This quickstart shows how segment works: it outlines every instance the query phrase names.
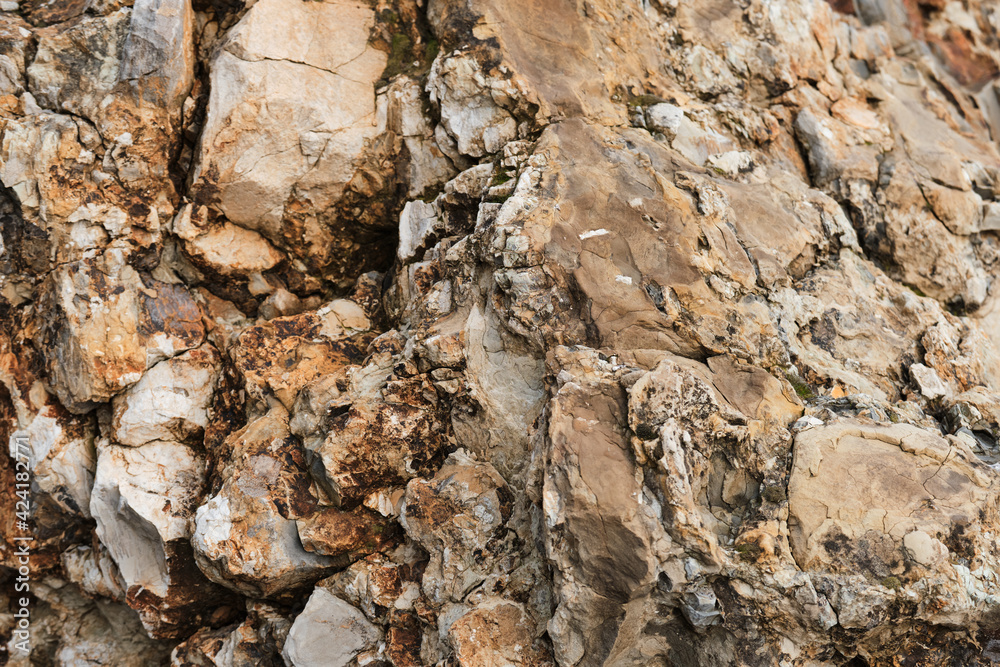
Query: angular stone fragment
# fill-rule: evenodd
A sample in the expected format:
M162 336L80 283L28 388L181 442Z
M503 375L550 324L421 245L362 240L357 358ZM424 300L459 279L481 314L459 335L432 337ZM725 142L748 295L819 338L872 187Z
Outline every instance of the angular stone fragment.
M97 523L97 534L117 565L126 586L127 602L139 613L147 632L156 637L175 637L205 621L210 609L225 599L224 592L205 579L195 566L188 541L191 537L194 512L204 484L204 464L189 447L178 443L155 441L139 447L122 447L106 444L101 447L90 510Z
M423 578L424 592L435 602L463 599L466 592L484 580L493 561L500 557L506 532L505 525L512 513L513 496L503 479L491 465L477 462L462 451L450 456L434 478L413 480L408 485L400 520L410 537L429 551L431 559Z
M70 581L78 584L88 594L104 597L120 602L125 602L127 585L123 579L111 555L102 544L96 549L85 546L76 547L63 553L62 558L63 569Z
M347 667L360 652L373 647L380 638L379 630L369 622L361 612L320 586L316 586L301 614L295 620L288 634L282 654L288 663L297 667Z
M801 432L795 438L794 462L788 490L791 546L797 562L805 570L855 571L859 568L877 577L901 576L903 561L909 556L930 569L935 577L955 578L953 569L942 561L949 551L941 542L959 531L967 541L980 539L980 509L997 501L991 472L955 439L946 439L936 433L903 424L880 426L845 419ZM959 599L952 606L957 610L966 605Z
M113 402L114 414L112 425L116 442L127 446L139 446L155 440L172 440L181 441L202 434L208 423L212 397L218 375L219 355L211 346L203 346L157 364L147 371L140 381L116 397Z
M190 3L183 0L139 0L131 9L123 8L106 16L86 17L72 25L49 28L41 31L37 56L28 69L29 88L42 106L55 111L65 111L88 120L107 146L107 168L113 169L121 182L146 191L156 208L161 208L174 191L169 179L170 145L180 136L181 106L192 85L194 72L193 15ZM144 218L141 208L134 212Z
M245 595L265 598L286 594L320 579L337 562L333 559L306 551L301 543L295 521L315 512L315 499L310 493L311 481L307 474L302 451L287 429L287 412L277 404L266 414L230 436L224 445L229 454L221 475L221 488L197 509L191 542L199 565L210 579Z
M171 653L170 667L213 667L219 664L226 664L223 652L233 629L230 626L216 629L208 628L201 628L192 635L176 646Z
M372 8L339 1L306 4L285 0L266 0L256 4L228 34L210 64L211 94L193 175L196 191L233 223L258 232L307 261L318 265L329 263L337 251L331 231L314 217L337 204L352 178L366 144L377 132L374 84L385 67L386 55L367 43L376 18ZM302 208L309 212L294 223L282 222Z
M934 370L922 364L914 364L910 366L910 371L920 391L925 398L932 400L945 397L949 392L948 388Z
M189 447L176 443L154 442L145 447L132 449L108 445L102 447L99 458L91 509L98 523L98 533L121 569L123 577L130 587L138 585L162 597L166 595L170 581L164 549L165 543L190 537L191 531L191 514L204 482L204 465Z
M280 649L284 642L291 624L281 609L260 601L246 603L247 618L235 628L231 625L216 629L205 627L175 647L171 656L171 667L257 667L261 665L273 665L277 667L284 664Z
M100 143L100 136L87 122L56 114L37 114L7 121L0 144L0 179L16 198L22 214L35 230L31 242L31 263L35 270L47 270L48 263L75 261L95 255L107 242L109 234L123 234L128 220L125 200L101 201L98 184L103 165L97 164L94 150Z
M505 144L517 137L517 124L511 113L497 104L482 83L483 76L475 59L465 54L435 61L428 86L432 95L431 100L441 105L445 129L455 138L459 152L474 157L480 157L488 153L495 153ZM501 83L493 79L494 86Z
M163 105L170 112L177 114L192 85L195 65L195 48L193 43L194 15L191 5L183 0L138 0L133 6L129 30L123 47L122 62L119 79L137 88L138 96L143 102Z
M168 664L172 642L152 639L147 636L134 611L123 605L100 598L90 599L75 586L58 579L36 580L32 588L31 627L31 641L25 646L26 650L17 650L11 641L11 659L7 664L18 667L28 667L36 661L57 659L54 664L75 665L119 665L123 667L141 667L153 664Z
M188 293L182 286L151 281L145 284L119 251L110 251L101 257L57 267L46 283L42 302L47 306L39 312L46 349L46 358L54 390L65 407L73 412L85 412L140 379L145 370L159 361L199 345L204 335L200 312ZM52 317L58 308L61 317Z
M88 418L70 414L49 393L35 391L33 398L44 400L38 410L23 429L14 433L8 450L11 456L26 455L34 483L64 510L85 517L89 517L90 497L96 463L94 426Z
M30 37L30 33L23 21L18 18L5 13L0 19L0 33L3 37L3 47L0 47L0 95L9 96L20 94L23 90L23 74L26 63L26 49Z
M322 586L339 597L360 609L373 622L385 622L393 610L410 610L420 595L419 585L413 578L414 570L410 566L394 562L379 554L372 554L322 582Z
M605 617L618 616L632 592L655 578L654 525L658 518L650 515L652 510L639 503L643 491L636 480L636 466L629 454L622 427L627 400L622 389L611 382L580 377L562 387L551 403L552 412L549 422L550 451L542 497L548 539L547 552L561 572L572 573L556 591L558 605L548 626L558 662L574 664L587 655L607 655L615 638L597 632Z
M448 641L454 647L456 660L463 667L487 667L498 664L532 667L552 666L556 664L547 650L536 646L536 630L532 626L530 618L520 604L504 600L494 599L484 602L452 622L448 630Z
M221 275L243 275L272 268L285 257L258 233L224 220L220 223L210 224L204 220L205 212L202 206L195 215L191 204L181 210L174 222L174 231L184 242L185 250L195 263L203 263Z
M111 92L118 80L121 52L128 34L131 15L130 9L122 9L106 17L88 17L67 29L52 28L42 31L38 51L27 72L31 91L41 106L56 111L64 110L83 117L94 123L100 119L100 105Z
M400 240L397 250L397 255L400 260L405 262L414 259L416 253L427 240L438 231L438 227L442 226L434 206L418 200L409 202L404 207L400 215Z
M446 427L438 408L436 392L426 381L416 378L383 384L375 381L361 388L364 393L355 394L350 408L332 420L325 440L315 445L315 455L329 490L347 508L357 506L371 493L389 487L400 486L414 477L429 470L435 457L447 440Z
M245 379L247 388L251 395L260 400L270 393L277 397L287 409L291 409L300 390L315 379L325 375L344 374L348 367L361 361L365 355L367 346L374 335L367 334L372 324L359 305L349 300L337 299L317 311L289 317L281 317L247 328L240 336L233 352L235 364Z
M354 560L381 549L392 543L399 529L388 523L382 516L360 506L349 512L342 511L335 508L326 508L296 521L298 534L306 551L326 556L339 556Z
M835 119L818 114L810 109L806 109L796 118L795 127L797 135L807 148L813 177L819 185L825 185L837 178L874 181L878 176L877 150L874 146L866 145L854 137L851 132Z

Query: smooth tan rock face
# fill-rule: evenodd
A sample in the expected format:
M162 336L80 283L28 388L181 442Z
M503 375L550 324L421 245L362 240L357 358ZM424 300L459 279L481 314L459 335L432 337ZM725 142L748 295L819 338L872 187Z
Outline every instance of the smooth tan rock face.
M1000 43L991 2L920 0L682 0L550 2L535 0L226 0L0 0L0 390L0 483L0 608L19 610L20 546L30 547L31 650L17 649L17 616L0 616L8 665L31 665L599 667L689 666L812 667L986 666L1000 659L1000 506L996 467L1000 462Z
M960 622L982 599L992 599L998 591L988 563L967 565L970 553L990 553L994 548L990 523L998 505L993 469L981 462L961 439L905 424L878 425L850 420L841 420L800 432L796 437L793 467L788 488L789 532L791 551L803 571L834 572L863 577L889 589L920 580L914 599L921 615L943 622ZM885 603L870 594L868 600L840 616L843 627L868 627L865 614ZM933 602L922 592L933 586L950 594Z
M829 567L865 568L865 563L851 558L874 533L874 541L890 545L893 559L902 560L904 547L920 564L933 565L948 552L939 539L948 539L956 526L970 527L978 522L980 509L994 501L990 472L956 442L950 442L937 434L906 425L881 427L845 422L805 430L796 437L792 472L789 484L789 514L791 546L797 562L805 569Z

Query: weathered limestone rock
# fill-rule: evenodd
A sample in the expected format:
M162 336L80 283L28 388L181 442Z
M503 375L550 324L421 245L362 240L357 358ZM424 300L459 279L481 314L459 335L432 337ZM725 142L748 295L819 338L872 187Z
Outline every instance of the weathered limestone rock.
M814 0L539 3L514 0L188 2L184 0L0 0L0 434L11 456L0 457L0 482L32 497L0 496L0 582L17 582L19 546L30 532L33 649L16 655L13 614L0 614L10 664L221 665L465 665L841 667L956 664L984 667L1000 657L997 465L1000 461L1000 149L1000 48L993 6L980 0ZM0 586L0 608L18 608L9 587Z
M419 583L412 580L413 570L405 564L396 563L379 554L374 554L354 563L348 568L324 581L323 586L335 595L360 609L371 622L384 622L394 610L410 610L420 596Z
M780 345L767 317L752 299L740 297L757 286L775 287L790 279L784 266L810 265L821 228L820 217L799 212L790 195L780 195L777 203L766 199L760 186L736 184L685 170L680 157L637 132L629 140L633 146L643 146L641 159L600 129L579 121L567 121L544 132L526 174L498 213L487 256L504 263L498 278L507 286L502 312L525 335L536 341L550 335L555 342L590 342L627 349L666 349L681 354L694 354L696 349L723 352L738 344L750 358L769 359ZM758 323L744 334L727 333L724 312ZM591 212L561 204L576 199L604 187ZM577 285L583 299L571 300L569 284ZM624 174L618 180L604 176L613 166ZM588 334L578 310L593 321ZM613 230L601 226L606 218L618 221ZM704 236L709 246L699 250L698 238ZM536 268L540 258L545 258L547 270ZM757 224L769 210L768 224ZM681 187L669 183L675 177Z
M0 26L4 39L4 45L0 54L0 95L4 95L5 107L13 103L13 97L23 92L23 75L26 64L26 52L31 34L26 24L20 18L5 13L0 20Z
M484 312L476 305L470 310L459 340L466 367L466 380L469 395L481 408L473 414L457 414L453 422L465 445L478 456L490 461L502 473L509 477L524 464L525 454L532 447L528 437L542 412L544 403L544 364L529 347L497 326L498 314L490 307ZM438 363L451 365L454 354L449 351L455 336L449 334L447 326L442 328L423 345L431 357L438 357Z
M173 230L184 242L184 249L196 264L202 263L224 276L246 274L265 271L272 268L284 259L283 255L258 233L223 220L220 224L208 224L204 207L193 213L193 205L183 207L173 224Z
M96 155L94 151L100 143L100 136L84 121L78 121L68 116L41 113L13 119L6 124L0 149L0 179L5 187L10 189L19 204L22 214L35 231L33 264L37 270L47 270L49 262L73 261L96 254L107 242L109 234L117 235L124 232L128 216L120 201L88 206L88 200L97 198L100 164L94 166ZM79 173L81 168L91 173L87 175Z
M673 643L641 630L657 616L660 624L686 623L702 634L723 620L718 593L706 582L713 573L727 571L739 557L741 540L752 542L756 553L774 560L791 559L778 517L780 501L765 490L783 475L788 435L783 426L802 413L781 382L765 371L718 356L705 365L663 354L651 372L606 360L588 349L559 348L560 382L548 428L551 441L542 494L549 557L561 573L555 580L558 606L548 625L557 661L572 664L578 662L641 664L674 650ZM759 511L751 510L753 498L762 498Z
M287 663L299 667L347 667L360 652L373 648L380 638L378 629L369 622L361 612L320 586L316 586L301 614L295 620L288 634L282 654Z
M171 667L210 666L226 664L226 656L223 651L229 638L234 630L230 626L218 629L202 628L175 647L171 653L170 662Z
M173 145L180 139L182 105L192 86L194 71L194 20L190 3L185 0L140 0L133 7L78 19L71 26L59 25L37 31L38 49L25 75L35 110L16 120L11 133L4 132L1 180L13 189L26 213L54 235L56 253L64 253L76 246L101 247L106 241L100 237L127 237L145 246L158 235L160 218L172 215L176 194L169 172ZM54 137L62 149L52 151Z
M233 354L236 366L243 376L251 396L261 401L268 392L277 397L287 409L291 408L300 390L318 377L346 372L346 368L361 361L368 344L374 336L366 335L372 324L360 306L350 300L338 299L316 311L297 316L277 318L246 329L240 336Z
M555 664L546 650L535 648L536 636L529 617L520 605L504 600L491 600L481 604L475 609L461 616L452 622L448 631L448 640L454 648L456 658L462 667L486 667L497 663L538 667Z
M190 535L190 514L204 482L203 464L189 448L181 444L165 442L153 442L147 447L130 449L104 443L100 448L94 494L91 504L91 511L98 523L98 530L119 566L128 585L139 585L163 597L169 585L163 543L183 539Z
M295 520L313 514L316 502L310 491L310 483L301 449L288 431L287 412L279 405L274 405L269 412L230 436L225 445L228 454L219 490L197 509L191 542L199 565L210 579L245 595L257 597L274 597L307 585L319 579L337 563L333 559L304 550L297 531Z
M216 629L203 628L183 642L177 645L171 655L171 667L200 667L204 666L251 667L258 665L282 665L281 648L287 636L291 623L281 609L260 601L246 603L247 618L235 628L231 625Z
M172 440L181 441L201 435L208 424L210 406L217 379L219 362L218 353L210 346L203 346L161 362L147 371L137 383L113 399L114 413L112 426L116 443L130 446L139 446L155 440Z
M986 468L958 443L906 424L883 427L846 421L811 429L796 435L795 458L789 484L789 519L792 550L803 569L846 567L855 570L863 564L857 560L869 533L874 533L898 563L902 558L904 548L923 557L937 548L932 536L949 537L959 525L963 535L971 539L981 509L996 503Z
M42 304L51 309L39 312L46 348L45 353L53 388L65 407L72 412L85 412L139 380L144 372L159 361L199 345L204 335L199 311L186 290L181 286L152 281L144 282L119 251L111 250L101 257L65 265L55 269L46 283Z
M921 298L874 270L875 266L846 249L830 265L818 269L800 284L798 294L784 289L773 297L781 326L789 335L790 347L800 366L810 368L815 383L850 394L861 393L880 398L898 395L910 362L920 353L916 337L945 316L943 309L930 299Z
M126 588L127 602L139 613L147 632L156 637L177 637L206 621L210 608L225 600L223 593L204 578L194 564L189 543L194 513L204 482L204 464L189 447L178 443L154 441L135 448L101 445L90 510L97 523L97 534L117 565Z
M551 452L543 492L549 558L573 585L557 586L558 607L548 625L558 663L575 664L588 655L596 662L607 657L615 636L598 631L607 618L620 619L623 607L634 591L655 581L655 559L653 545L656 540L670 540L656 533L658 518L652 505L638 502L644 492L636 480L636 469L624 434L625 392L613 383L589 378L583 381L567 382L552 403L549 431ZM670 547L667 541L655 550L662 553Z
M931 400L942 398L948 394L948 388L937 374L935 370L921 364L913 364L910 368L910 372L924 397Z
M32 652L18 651L11 641L7 648L12 659L7 664L19 667L28 667L33 653L41 646L50 651L56 664L112 664L124 667L139 667L152 664L165 664L169 661L170 643L148 638L134 612L126 606L101 599L93 600L80 593L76 587L59 580L38 581L31 589L36 596L32 612Z
M26 454L28 467L38 488L65 511L84 517L89 517L90 496L96 463L94 448L95 430L90 418L69 414L52 395L42 389L38 380L33 379L31 375L18 377L24 366L8 356L12 366L5 380L16 388L19 380L29 380L27 395L18 396L24 401L18 407L19 417L27 423L12 435L8 452L13 457L17 456L18 442L23 446L21 454Z
M503 479L491 465L477 462L461 451L450 456L434 478L413 480L408 484L400 519L410 538L419 543L432 555L424 575L423 591L433 602L460 601L470 589L482 582L496 558L501 557L507 522L512 512L513 496Z
M102 545L97 548L79 546L65 552L62 556L63 568L69 579L80 586L82 590L91 595L103 597L123 603L126 599L127 585L123 579L111 555Z
M382 516L360 506L349 513L335 508L326 508L297 521L297 530L303 546L307 551L326 556L345 556L353 560L385 547L393 541L395 531Z
M232 223L259 232L278 245L319 266L342 258L335 254L360 248L333 235L326 221L315 218L336 205L355 172L366 144L380 132L373 87L386 65L386 55L367 43L376 18L373 9L339 1L305 4L280 0L268 0L256 4L229 33L211 63L211 95L193 176L195 188Z
M435 60L429 84L432 96L431 101L442 105L443 126L456 141L458 150L463 154L478 157L498 152L505 144L517 138L517 122L511 113L497 104L491 90L495 86L500 89L506 82L493 80L486 86L481 82L484 78L475 59L467 55Z
M111 140L118 141L115 129L125 131L124 119L117 117L132 104L132 113L142 113L143 108L163 114L177 122L182 102L191 88L194 68L193 15L190 4L182 0L139 0L131 10L124 8L106 16L84 19L70 28L43 29L38 51L28 71L30 89L41 106L57 111L65 111L86 118Z
M315 444L313 451L328 490L346 508L355 507L372 494L389 488L402 486L409 480L432 469L439 451L447 441L447 428L438 405L437 393L427 380L420 377L388 381L384 371L379 378L377 372L372 380L356 388L351 406L331 421L326 439Z

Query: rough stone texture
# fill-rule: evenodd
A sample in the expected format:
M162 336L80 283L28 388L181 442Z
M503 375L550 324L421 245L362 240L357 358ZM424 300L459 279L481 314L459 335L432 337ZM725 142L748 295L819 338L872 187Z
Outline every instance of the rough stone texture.
M376 85L387 65L387 54L370 40L378 17L372 7L336 0L308 4L285 0L258 2L222 40L210 62L211 78L207 114L191 176L196 197L221 212L231 223L257 231L310 266L327 268L337 279L350 281L359 274L358 267L379 264L379 257L350 258L378 238L377 222L348 224L347 217L359 218L360 212L340 211L354 189L371 196L384 190L393 177L381 166L367 166L369 161L389 160L396 149L380 146L387 132L416 140L431 131L415 125L407 115L426 125L419 110L419 94L407 96L404 81L389 94L376 94ZM422 147L406 142L421 190L443 170L420 161ZM393 37L394 57L401 57L398 37ZM403 117L389 119L391 110Z
M112 403L114 411L112 426L116 443L131 446L139 446L155 440L172 440L181 441L202 435L209 421L209 410L218 374L218 355L211 346L204 346L159 363L144 374L140 381L116 397Z
M54 390L68 410L76 412L85 412L141 379L144 372L159 361L200 344L204 335L199 310L184 287L151 280L147 286L136 271L126 263L126 254L118 250L110 250L100 258L72 263L55 269L47 280L39 300L50 307L40 313L48 367Z
M434 478L413 480L408 484L400 519L409 537L426 549L431 556L425 572L424 591L433 602L461 601L467 592L485 580L499 553L513 507L513 496L503 479L490 464L477 464L461 452L451 455Z
M225 442L226 464L220 475L221 487L197 509L191 542L200 565L210 579L244 594L259 597L276 596L318 580L337 561L305 550L297 532L296 519L313 514L315 504L301 450L288 432L287 412L277 404L266 414L235 433Z
M378 629L369 622L361 612L334 595L321 586L316 586L302 612L296 619L289 631L282 654L289 664L305 667L345 667L351 664L356 656L364 650L372 648L379 639Z
M261 399L268 395L275 395L289 409L300 390L311 381L323 376L332 375L362 358L366 344L372 337L364 335L372 324L359 305L349 300L336 300L318 311L285 318L279 318L247 328L240 336L232 351L235 364L252 396Z
M323 665L875 667L994 664L1000 657L997 470L1000 454L1000 46L993 0L564 1L456 0L190 2L186 0L0 1L0 363L0 484L30 484L30 509L14 491L0 497L0 663L275 667ZM14 649L18 544L30 545L33 643L29 654Z
M547 650L534 647L535 639L529 616L519 604L504 600L488 600L480 603L477 607L453 621L448 630L448 641L453 646L456 658L463 667L487 667L496 663L540 667L554 664Z
M188 446L172 442L154 441L134 448L105 444L101 446L90 509L97 524L96 533L118 567L129 605L138 611L144 626L152 637L182 637L209 618L212 609L226 601L225 592L211 584L195 566L190 546L193 514L204 485L204 464Z
M949 440L905 424L878 427L844 420L804 431L796 436L795 457L788 488L790 545L797 562L806 572L819 569L866 575L884 582L892 575L905 584L919 579L922 592L934 587L955 590L948 605L940 605L947 598L923 601L915 590L908 598L918 604L919 615L940 615L941 620L965 618L980 598L996 594L992 577L977 568L974 575L963 564L951 562L948 542L964 551L987 554L996 547L981 537L981 517L995 511L998 503L989 468L978 460L958 439ZM961 542L955 541L955 531L961 526Z
M382 516L361 506L353 511L347 512L334 508L326 508L297 521L298 534L304 548L308 551L327 556L336 556L345 555L353 559L384 548L394 540L395 526L385 520Z

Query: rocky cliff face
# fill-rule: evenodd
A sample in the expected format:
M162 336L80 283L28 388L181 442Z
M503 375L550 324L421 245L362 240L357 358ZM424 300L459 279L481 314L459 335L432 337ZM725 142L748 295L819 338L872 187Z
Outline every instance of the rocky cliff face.
M1 632L7 665L339 666L686 666L779 667L987 665L1000 661L1000 160L1000 3L976 0L317 0L5 0L0 3L0 430L12 457L0 457ZM27 654L14 642L18 537L31 534L31 643ZM31 528L18 527L15 457L24 455L31 472Z

